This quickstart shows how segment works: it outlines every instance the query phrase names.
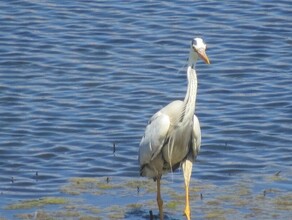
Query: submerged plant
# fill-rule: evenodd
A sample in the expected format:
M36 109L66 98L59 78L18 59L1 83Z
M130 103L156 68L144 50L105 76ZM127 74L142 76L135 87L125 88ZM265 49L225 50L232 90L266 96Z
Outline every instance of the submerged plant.
M38 207L42 207L48 205L57 205L64 204L68 203L68 200L64 198L58 197L45 197L43 198L31 200L27 200L21 201L17 203L8 205L6 208L7 209L29 209Z

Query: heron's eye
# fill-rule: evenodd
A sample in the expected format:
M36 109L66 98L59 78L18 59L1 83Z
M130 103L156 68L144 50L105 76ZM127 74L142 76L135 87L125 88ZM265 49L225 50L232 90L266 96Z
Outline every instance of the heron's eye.
M207 48L207 43L205 46L205 50L207 50L208 46Z
M195 43L195 39L193 39L191 43L193 46Z

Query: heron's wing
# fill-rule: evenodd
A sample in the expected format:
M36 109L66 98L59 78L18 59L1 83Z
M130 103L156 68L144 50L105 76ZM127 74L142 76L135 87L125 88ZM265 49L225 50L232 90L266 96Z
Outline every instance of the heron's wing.
M164 144L170 125L170 119L168 115L159 111L157 113L153 115L148 124L146 128L145 133L140 143L139 150L139 160L140 166L144 166L143 165L148 163L156 157L160 152Z
M193 125L192 138L191 142L192 140L192 149L195 159L198 154L200 150L201 142L201 133L200 124L198 119L196 115L194 115L193 118Z

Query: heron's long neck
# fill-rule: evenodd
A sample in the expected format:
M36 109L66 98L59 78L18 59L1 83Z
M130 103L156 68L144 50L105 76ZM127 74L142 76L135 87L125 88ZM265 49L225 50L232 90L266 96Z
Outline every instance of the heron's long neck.
M197 89L197 77L195 69L195 64L196 60L192 62L189 62L188 66L187 71L188 84L187 91L184 101L184 114L182 120L191 120L194 114L195 108L196 99Z

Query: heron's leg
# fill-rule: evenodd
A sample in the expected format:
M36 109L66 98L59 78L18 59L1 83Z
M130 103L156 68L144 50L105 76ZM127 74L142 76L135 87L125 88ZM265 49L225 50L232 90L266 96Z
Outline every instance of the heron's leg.
M157 178L157 202L159 210L159 212L160 220L163 220L164 216L163 215L163 201L161 195L160 184L161 176L160 176L158 177Z
M185 186L185 209L184 213L187 219L188 220L190 220L191 212L189 201L189 187L192 170L193 159L192 161L192 159L188 157L183 163L182 165L184 178Z

